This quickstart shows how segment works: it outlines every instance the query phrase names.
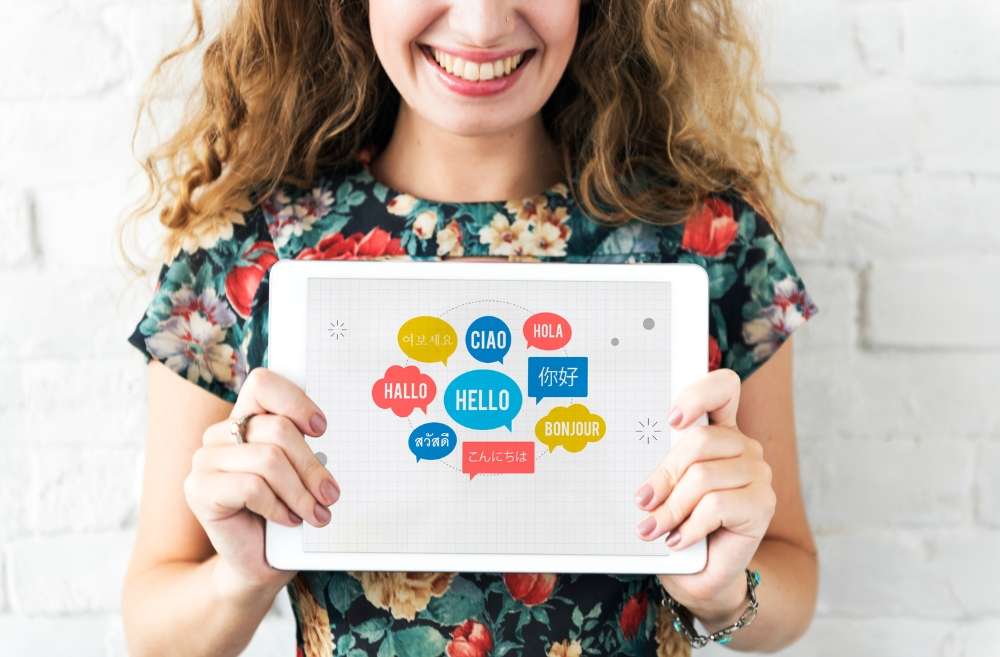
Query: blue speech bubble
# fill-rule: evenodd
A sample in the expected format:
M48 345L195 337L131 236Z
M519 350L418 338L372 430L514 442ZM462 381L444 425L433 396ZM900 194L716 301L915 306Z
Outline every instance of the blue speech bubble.
M528 396L536 398L536 405L543 397L586 397L588 393L588 357L528 357Z
M455 448L458 442L454 430L448 425L437 422L429 422L416 427L411 433L408 440L409 449L416 457L418 462L422 460L438 460L450 454Z
M450 382L444 394L445 409L454 421L470 429L487 430L503 426L512 431L512 420L519 412L522 405L522 393L512 378L501 372L482 369L463 373Z
M511 342L511 332L506 323L498 317L486 315L475 319L466 331L465 341L467 350L476 360L486 363L498 362L503 363L503 359L510 350Z

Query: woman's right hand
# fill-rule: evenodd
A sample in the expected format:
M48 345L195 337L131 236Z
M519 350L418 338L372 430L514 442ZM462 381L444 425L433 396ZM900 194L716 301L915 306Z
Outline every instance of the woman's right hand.
M264 518L289 526L297 526L303 520L318 527L328 524L331 514L327 507L340 497L339 485L306 443L304 435L319 436L326 431L326 420L321 410L296 384L265 368L252 369L242 387L228 419L210 426L203 434L203 444L193 455L192 468L183 484L188 505L201 524L220 558L217 564L217 583L228 592L247 592L284 586L296 573L272 568L264 559ZM253 414L245 425L246 444L238 444L231 433L232 418Z

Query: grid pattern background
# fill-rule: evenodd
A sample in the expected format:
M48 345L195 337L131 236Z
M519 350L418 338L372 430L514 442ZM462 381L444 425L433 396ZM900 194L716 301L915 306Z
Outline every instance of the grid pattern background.
M633 492L670 448L665 418L670 397L669 364L669 283L574 281L478 281L339 279L309 279L307 393L325 410L330 426L325 437L310 440L315 450L327 454L327 466L341 485L342 497L332 508L333 520L323 528L302 525L305 551L394 553L551 554L662 556L662 545L637 538L634 527L644 514L634 506ZM471 479L461 472L461 443L443 460L417 462L406 443L412 429L430 420L448 424L462 440L522 440L535 442L534 474L480 474ZM449 382L461 373L478 368L502 370L520 386L525 399L512 427L485 431L466 429L448 416L441 398ZM606 436L574 454L557 447L552 452L534 437L534 424L554 407L579 402L606 420ZM588 356L588 398L546 398L537 403L527 395L527 356ZM390 365L416 365L434 380L437 392L425 415L419 408L403 419L372 401L372 387ZM412 362L397 345L397 330L406 320L419 315L436 315L454 326L459 345L447 364ZM479 363L465 349L465 331L477 317L489 314L503 319L511 330L512 346L503 363ZM564 348L553 352L527 348L521 329L529 315L547 311L563 315L572 327L572 338ZM643 440L640 425L655 422L655 439ZM330 326L338 321L347 328L342 339L331 337Z

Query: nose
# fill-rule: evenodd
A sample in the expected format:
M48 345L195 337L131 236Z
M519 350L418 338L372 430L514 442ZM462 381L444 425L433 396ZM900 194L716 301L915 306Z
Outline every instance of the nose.
M517 2L510 0L454 0L451 5L448 19L451 30L463 40L466 47L486 49L503 44L506 38L515 31L517 19Z

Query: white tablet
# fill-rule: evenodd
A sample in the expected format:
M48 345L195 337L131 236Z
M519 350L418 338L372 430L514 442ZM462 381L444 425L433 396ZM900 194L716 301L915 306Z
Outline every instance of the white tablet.
M665 419L675 394L707 371L708 283L703 267L681 264L604 264L429 261L281 261L270 270L268 367L301 386L326 414L329 428L323 437L306 439L340 483L341 497L331 508L332 520L324 527L266 524L266 559L273 567L289 570L337 570L614 573L657 574L698 572L706 563L706 540L674 553L662 542L639 539L634 526L648 514L636 506L633 494L667 452L674 436Z

